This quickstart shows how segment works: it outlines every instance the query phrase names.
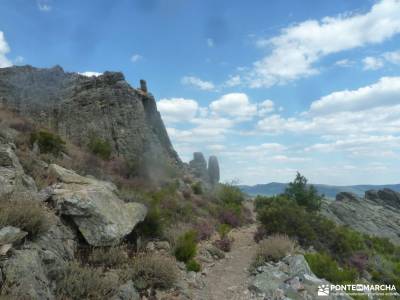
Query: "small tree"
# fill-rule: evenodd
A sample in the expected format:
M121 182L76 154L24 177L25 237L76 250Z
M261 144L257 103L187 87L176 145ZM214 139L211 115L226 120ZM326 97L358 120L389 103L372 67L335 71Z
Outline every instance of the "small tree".
M297 173L296 177L293 182L289 183L284 193L289 199L295 201L299 205L303 206L310 210L314 211L320 209L322 198L323 200L323 195L319 195L316 189L313 185L307 185L307 179L298 172Z

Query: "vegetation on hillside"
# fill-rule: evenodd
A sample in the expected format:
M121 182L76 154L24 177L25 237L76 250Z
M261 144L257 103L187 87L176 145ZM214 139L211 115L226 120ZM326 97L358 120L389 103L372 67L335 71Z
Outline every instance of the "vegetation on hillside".
M318 276L326 278L334 283L353 282L368 272L371 276L373 281L379 283L394 284L400 289L400 271L399 273L400 248L392 244L388 239L368 236L344 226L339 226L318 212L322 197L316 193L312 186L306 185L307 181L303 176L297 174L295 181L291 183L284 194L272 197L258 196L255 200L255 206L260 224L258 231L255 236L255 240L261 240L273 234L285 234L296 241L304 248L313 247L319 253L306 255L307 260L313 270Z

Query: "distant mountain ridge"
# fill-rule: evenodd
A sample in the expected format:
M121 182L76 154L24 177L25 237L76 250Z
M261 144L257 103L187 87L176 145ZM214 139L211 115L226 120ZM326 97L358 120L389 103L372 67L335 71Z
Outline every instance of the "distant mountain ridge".
M353 193L360 197L364 196L365 191L370 190L378 190L386 188L390 189L397 192L400 192L400 184L376 185L360 185L340 186L320 184L313 184L316 188L319 193L324 195L328 198L334 199L338 193L343 192L348 192ZM253 186L247 185L239 185L239 188L244 192L252 196L260 195L271 196L283 193L288 183L282 183L272 182L265 184L258 184Z

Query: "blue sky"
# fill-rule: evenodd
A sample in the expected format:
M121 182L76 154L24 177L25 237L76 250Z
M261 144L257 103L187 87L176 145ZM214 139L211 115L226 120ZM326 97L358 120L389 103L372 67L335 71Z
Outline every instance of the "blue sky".
M235 180L249 184L291 180L297 170L306 175L311 182L343 185L367 183L400 183L400 4L400 0L360 1L356 0L316 1L266 1L262 0L246 1L143 0L97 1L53 0L0 0L0 67L25 64L41 67L49 67L59 64L67 71L100 73L106 70L122 71L133 86L137 86L140 78L146 79L150 90L156 98L174 146L184 161L188 161L194 151L203 151L206 155L215 154L219 157L223 180Z

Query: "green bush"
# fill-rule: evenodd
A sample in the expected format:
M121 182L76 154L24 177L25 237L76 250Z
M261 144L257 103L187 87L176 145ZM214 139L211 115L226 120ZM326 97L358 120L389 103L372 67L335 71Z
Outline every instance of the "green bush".
M42 207L39 203L32 200L17 200L13 201L7 200L0 200L0 228L7 226L13 226L19 228L24 231L28 232L30 238L33 238L45 232L49 229L50 225L50 220L48 215L44 207Z
M187 271L189 271L200 272L201 270L201 266L196 260L192 259L191 259L186 263L186 267Z
M41 131L36 132L32 133L30 137L30 142L32 146L36 141L39 147L39 148L42 153L50 153L55 155L59 155L65 148L65 141L61 139L61 137L53 133L46 131L41 130Z
M217 230L219 234L221 239L226 237L231 230L231 229L230 225L226 224L221 224L219 225Z
M315 253L313 254L306 254L305 257L311 269L318 277L323 278L335 284L354 283L357 278L357 270L349 268L343 266L340 268L336 261L327 254L319 253Z
M196 255L197 247L197 235L196 231L192 230L190 230L178 238L177 243L174 250L175 257L180 261L187 262L191 259Z
M115 294L115 290L118 286L118 283L113 276L105 276L100 269L84 267L75 262L72 262L63 269L57 277L57 287L56 291L57 295L57 299L100 299L106 299L110 298Z
M166 289L171 288L176 281L178 276L178 272L175 261L171 257L155 253L139 253L134 257L132 262L125 271L128 278L132 279L137 289L142 290L149 288L157 288Z
M104 140L98 137L94 136L93 135L90 139L88 146L89 150L94 154L98 156L104 160L109 160L111 156L112 152L112 147L109 141L108 140Z
M317 193L317 191L313 185L307 185L307 179L299 173L297 173L296 177L293 182L289 183L284 193L289 199L295 201L298 205L303 206L312 211L319 210L323 197Z
M148 212L143 222L139 223L135 229L135 230L140 236L149 237L161 237L163 234L163 223L161 214L160 209L155 203L152 203L148 208Z
M199 195L203 194L203 188L201 182L199 181L200 182L193 183L191 186L192 189L194 194Z

